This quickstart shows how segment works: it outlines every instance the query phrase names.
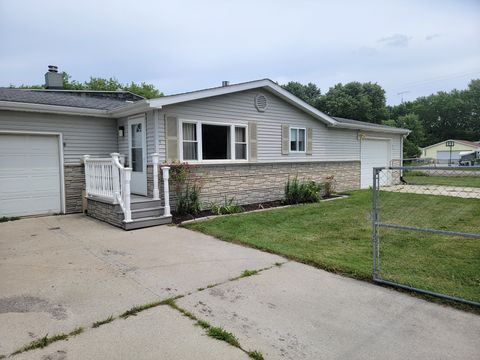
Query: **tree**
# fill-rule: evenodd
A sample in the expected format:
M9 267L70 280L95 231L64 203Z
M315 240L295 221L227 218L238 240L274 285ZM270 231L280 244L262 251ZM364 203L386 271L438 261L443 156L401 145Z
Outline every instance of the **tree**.
M82 83L75 80L71 80L71 76L67 72L62 72L63 81L65 90L86 90L109 91L115 91L119 90L128 91L149 99L163 96L163 93L156 89L154 85L143 82L139 84L132 82L129 84L122 84L115 78L108 78L90 77L89 80ZM22 85L17 88L21 88L42 89L46 87L43 85ZM12 85L9 87L16 87Z
M408 137L404 139L403 148L403 154L404 158L415 158L421 155L421 149L419 148L419 144L423 144L425 136L423 126L417 114L410 113L403 116L400 116L396 119L392 119L382 122L382 124L396 127L409 129L411 132Z
M310 82L306 86L298 82L292 81L284 85L281 86L294 95L298 97L312 106L317 107L321 99L321 92L319 88L315 84Z
M379 124L385 119L386 113L386 102L384 89L376 83L369 83L351 82L344 85L340 83L329 89L319 104L319 109L333 116L349 118Z

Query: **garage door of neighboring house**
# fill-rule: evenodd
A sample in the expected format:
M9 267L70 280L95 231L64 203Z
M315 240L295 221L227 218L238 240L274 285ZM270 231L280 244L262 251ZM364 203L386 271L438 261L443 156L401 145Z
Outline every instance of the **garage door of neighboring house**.
M391 158L391 144L389 140L377 139L363 139L361 145L361 188L367 188L373 185L373 167L383 167L390 166ZM383 185L389 180L387 179L381 179Z
M61 163L60 159L59 136L51 135L17 134L0 133L0 216L18 216L57 213L62 211Z
M448 150L443 150L441 151L437 151L437 159L438 163L444 164L448 164L450 157L450 151ZM460 158L460 152L462 151L452 151L452 158L451 156L452 161L457 162Z

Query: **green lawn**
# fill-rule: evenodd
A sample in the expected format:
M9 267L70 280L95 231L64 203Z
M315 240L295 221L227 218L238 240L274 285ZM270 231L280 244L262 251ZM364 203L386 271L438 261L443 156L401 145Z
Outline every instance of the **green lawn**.
M278 254L325 269L361 279L371 279L371 223L369 216L371 205L371 192L366 190L352 192L349 198L332 201L253 213L222 217L207 221L188 224L187 228L209 234L226 241L240 243ZM414 286L465 298L480 301L480 240L399 230L381 229L381 277ZM439 196L391 193L382 192L380 198L383 220L406 225L431 227L478 233L480 229L480 201L476 199L467 199Z
M410 173L406 172L403 178L407 183L412 184L425 185L423 184L432 185L443 185L463 187L480 187L480 176L439 176L435 175L431 176L415 173Z

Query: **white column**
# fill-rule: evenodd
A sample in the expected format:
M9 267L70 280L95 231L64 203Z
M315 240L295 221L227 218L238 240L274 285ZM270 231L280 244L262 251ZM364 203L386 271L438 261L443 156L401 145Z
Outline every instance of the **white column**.
M124 171L124 190L123 188L124 194L123 192L124 200L123 198L125 208L124 215L124 221L126 222L130 222L132 221L131 216L131 212L130 205L131 201L130 196L130 189L131 173L132 169L130 168L125 168Z
M90 155L83 155L82 159L84 164L85 186L85 195L86 197L89 195L90 183L90 171L89 166L87 163L87 162L90 157Z
M116 165L119 161L119 153L111 153L112 161L112 171L113 193L113 203L117 205L120 194L120 178L119 173L120 169Z
M166 166L162 166L164 167L161 167L163 174L164 194L164 216L171 216L170 209L169 188L169 171L170 167Z
M158 169L159 159L159 155L158 153L154 153L153 155L152 153L153 173L153 200L159 200L160 198L159 194L158 181Z

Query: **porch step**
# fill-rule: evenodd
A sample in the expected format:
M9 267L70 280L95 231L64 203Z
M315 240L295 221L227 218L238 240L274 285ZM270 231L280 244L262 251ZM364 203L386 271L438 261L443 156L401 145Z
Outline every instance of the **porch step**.
M161 200L154 200L149 198L141 199L135 198L137 199L132 199L130 207L132 211L135 210L143 209L148 208L161 207Z
M148 218L155 217L159 217L163 215L164 211L164 207L160 206L156 206L158 207L146 207L137 209L132 209L131 211L131 215L132 219ZM148 203L148 206L152 205Z
M155 217L147 217L135 219L130 222L126 223L122 223L125 230L132 230L137 229L154 226L165 224L168 224L172 222L172 217L170 216L159 216Z

